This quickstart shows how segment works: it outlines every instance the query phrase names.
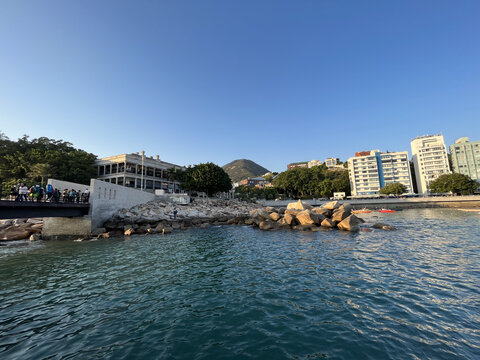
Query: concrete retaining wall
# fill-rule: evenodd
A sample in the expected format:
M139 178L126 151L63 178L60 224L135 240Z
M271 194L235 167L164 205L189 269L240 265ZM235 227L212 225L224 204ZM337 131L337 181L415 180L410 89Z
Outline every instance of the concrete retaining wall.
M444 207L480 208L480 195L473 195L471 196L460 196L438 197L401 198L387 199L373 199L343 200L338 203L343 203L347 202L356 208L363 208L363 207L372 209L381 208L415 208ZM289 203L298 200L284 200L280 201L257 201L265 206L286 207ZM330 201L323 201L314 199L312 200L305 200L303 201L313 206L320 206Z
M90 185L90 213L92 220L92 229L100 227L118 210L122 208L127 208L127 209L136 205L145 203L155 199L155 194L134 189L105 182L100 180L92 179Z
M85 217L63 218L43 218L44 222L42 230L42 238L46 240L59 240L80 238L89 236L91 232L91 220L90 216L83 216Z

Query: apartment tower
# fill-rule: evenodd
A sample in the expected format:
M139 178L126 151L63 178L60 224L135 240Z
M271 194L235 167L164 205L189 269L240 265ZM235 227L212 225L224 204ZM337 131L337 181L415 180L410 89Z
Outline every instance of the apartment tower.
M417 185L419 194L427 194L429 183L442 175L451 173L448 160L447 151L445 144L443 135L429 135L417 137L411 141L412 160L414 165Z
M378 150L371 150L373 151L357 152L354 157L348 159L348 167L352 196L361 197L367 197L379 195L381 188L391 183L402 183L407 189L406 193L413 193L413 186L409 163L408 151L400 152L382 153Z

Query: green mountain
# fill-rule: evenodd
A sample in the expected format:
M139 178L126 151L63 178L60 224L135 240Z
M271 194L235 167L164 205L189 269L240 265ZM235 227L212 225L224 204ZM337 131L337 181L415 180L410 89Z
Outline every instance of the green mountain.
M263 175L270 171L265 168L261 166L250 160L244 159L239 159L231 162L221 167L228 173L232 182L237 182L243 179L255 177Z

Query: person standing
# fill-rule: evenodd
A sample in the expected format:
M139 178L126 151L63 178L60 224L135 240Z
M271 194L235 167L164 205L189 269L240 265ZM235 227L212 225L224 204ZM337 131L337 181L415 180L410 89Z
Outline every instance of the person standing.
M19 201L28 201L28 200L27 196L29 191L28 187L24 184L23 183L19 191Z
M46 201L51 201L51 200L53 193L53 186L51 184L47 184L46 191Z

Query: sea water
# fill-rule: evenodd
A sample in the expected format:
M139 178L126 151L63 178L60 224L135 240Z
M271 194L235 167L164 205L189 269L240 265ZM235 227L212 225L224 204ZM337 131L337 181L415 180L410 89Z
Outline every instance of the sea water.
M311 232L283 231L265 231L245 226L223 226L177 232L167 235L134 236L81 242L65 241L15 242L0 247L0 359L233 359L257 358L266 359L480 359L480 216L475 213L465 213L450 209L420 209L387 214L374 213L362 215L369 225L378 220L398 227L397 231L377 231L352 234L335 230Z

